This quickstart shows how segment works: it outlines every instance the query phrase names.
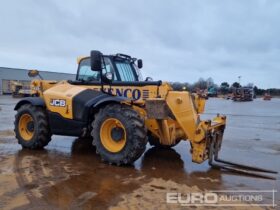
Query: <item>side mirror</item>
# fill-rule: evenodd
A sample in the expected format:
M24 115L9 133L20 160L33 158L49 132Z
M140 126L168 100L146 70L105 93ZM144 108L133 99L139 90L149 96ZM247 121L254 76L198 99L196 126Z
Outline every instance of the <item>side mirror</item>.
M37 70L29 70L28 72L28 76L31 77L35 77L39 75L39 71Z
M142 59L138 59L137 62L137 66L140 70L143 66L143 62Z
M92 51L91 52L91 57L90 55L91 65L91 70L94 71L100 71L101 73L102 69L102 53L100 51L96 51L94 50Z

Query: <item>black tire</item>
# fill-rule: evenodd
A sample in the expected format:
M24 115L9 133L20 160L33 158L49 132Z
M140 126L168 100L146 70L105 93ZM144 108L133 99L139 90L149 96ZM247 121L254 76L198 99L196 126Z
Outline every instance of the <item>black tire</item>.
M110 104L100 109L96 116L92 124L93 129L92 130L93 143L96 147L96 152L101 155L102 160L111 164L122 165L127 164L131 164L141 156L144 152L146 148L147 140L147 131L144 122L140 117L137 112L128 106L117 104ZM105 147L102 143L100 135L100 130L103 122L110 118L114 118L120 121L125 129L126 137L125 145L120 151L116 152L112 152L105 148Z
M159 139L150 133L149 133L148 137L148 141L150 145L156 147L156 148L165 149L169 149L177 145L180 141L181 140L177 140L174 144L170 145L166 145L160 144L160 143Z
M34 106L30 104L24 104L17 110L17 114L15 116L15 121L14 123L15 127L14 131L19 144L24 148L33 149L41 149L45 147L51 140L51 132L49 126L47 115L44 109L41 107ZM22 137L20 132L19 130L19 126L20 118L25 114L27 114L31 116L33 120L33 135L31 139L27 141Z

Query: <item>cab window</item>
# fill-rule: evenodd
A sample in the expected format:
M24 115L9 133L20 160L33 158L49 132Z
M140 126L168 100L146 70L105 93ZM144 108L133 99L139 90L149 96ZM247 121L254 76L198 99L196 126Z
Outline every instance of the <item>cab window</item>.
M121 81L137 81L136 75L135 75L133 66L132 65L129 61L125 60L120 60L122 61L115 61L115 62Z

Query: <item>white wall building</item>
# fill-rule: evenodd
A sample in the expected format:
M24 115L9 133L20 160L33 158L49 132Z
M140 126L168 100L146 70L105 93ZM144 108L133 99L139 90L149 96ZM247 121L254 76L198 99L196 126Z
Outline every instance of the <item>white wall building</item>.
M3 94L11 94L11 82L13 81L17 81L22 83L26 86L28 86L33 78L28 77L28 71L30 70L22 69L8 68L4 67L0 67L0 95ZM75 74L61 73L58 72L40 71L40 75L46 80L75 80Z

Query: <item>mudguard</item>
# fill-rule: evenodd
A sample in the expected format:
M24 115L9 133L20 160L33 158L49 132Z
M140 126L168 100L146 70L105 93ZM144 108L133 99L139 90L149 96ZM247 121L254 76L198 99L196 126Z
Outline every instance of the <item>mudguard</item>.
M121 101L125 101L129 100L128 98L124 97L117 96L113 96L108 94L106 94L100 91L86 89L74 97L72 102L73 104L73 116L74 120L84 121L88 120L90 115L91 115L90 111L92 108L97 109L101 106L104 106L105 104L112 103L120 103Z
M23 99L18 102L15 107L14 110L18 110L22 105L27 104L31 104L35 106L38 106L45 107L45 103L43 99L39 97L27 97Z
M120 102L129 100L131 100L125 97L115 96L109 96L107 97L106 97L102 99L95 103L94 103L93 107L98 107L108 103L115 102L120 103Z

